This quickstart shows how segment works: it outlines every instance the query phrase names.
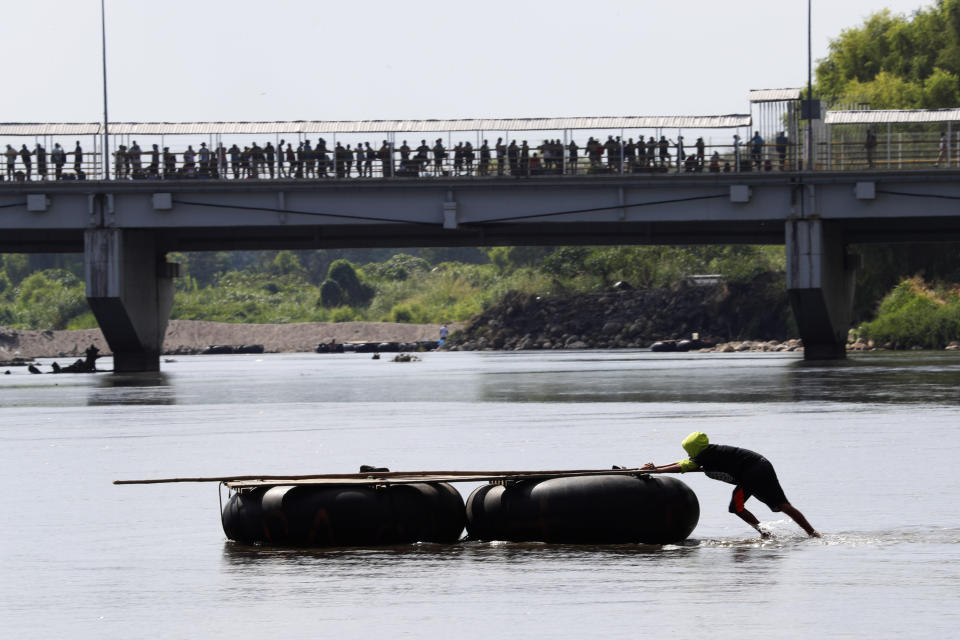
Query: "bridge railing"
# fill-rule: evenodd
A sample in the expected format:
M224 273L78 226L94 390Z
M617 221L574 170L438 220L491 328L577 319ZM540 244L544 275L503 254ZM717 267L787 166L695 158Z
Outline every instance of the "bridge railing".
M901 134L893 137L889 140L879 140L872 146L861 140L853 140L841 137L829 142L823 142L818 145L819 168L836 171L879 169L901 170L960 167L960 138L954 137L952 141L942 140L936 136L905 136Z
M9 154L9 148L7 154L0 154L0 165L4 169L0 176L0 181L15 182L57 180L77 180L98 179L103 176L102 165L102 157L96 153L66 151L62 153L45 152L38 154L35 149L24 154L23 150L14 150L15 154Z
M112 154L110 180L319 180L472 178L562 176L655 175L710 173L795 171L802 168L802 149L795 142L754 144L748 140L735 146L728 144L679 145L673 139L666 142L635 144L598 145L588 148L557 145L494 148L403 150L391 147L358 151L351 149L285 149L283 153L231 151L220 147L210 150L121 151ZM943 136L902 133L881 138L872 145L854 137L839 136L817 144L815 169L836 171L880 169L903 170L960 166L960 133ZM56 156L31 153L26 159L19 150L0 159L5 170L0 177L5 182L102 179L101 154L65 152Z
M265 153L262 148L256 153L217 148L199 153L191 148L184 150L119 151L111 154L111 180L161 180L165 179L238 180L427 179L457 177L487 178L496 177L651 175L761 171L790 171L796 169L796 147L790 144L682 146L670 139L664 143L598 145L587 148L551 145L524 148L460 149L399 150L395 148L363 150L305 150ZM85 154L68 152L56 159L31 157L28 165L20 155L6 159L6 170L0 177L9 182L98 179L102 174L101 155Z

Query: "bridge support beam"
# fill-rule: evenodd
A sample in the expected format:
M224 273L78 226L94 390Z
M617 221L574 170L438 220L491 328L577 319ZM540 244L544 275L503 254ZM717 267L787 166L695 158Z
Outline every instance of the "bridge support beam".
M169 315L173 302L173 279L177 274L178 265L166 263L165 254L156 244L154 234L144 230L88 229L85 233L85 268L87 300L113 354L114 372L158 371L160 356Z
M816 218L797 220L789 220L786 225L787 287L790 301L804 347L805 360L821 360L842 359L846 357L845 347L852 317L853 299L857 262L856 256L847 254L840 227Z

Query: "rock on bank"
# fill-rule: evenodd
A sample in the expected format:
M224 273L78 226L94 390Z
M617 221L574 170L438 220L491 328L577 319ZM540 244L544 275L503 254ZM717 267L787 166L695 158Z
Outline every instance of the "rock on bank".
M783 280L766 274L744 283L724 283L708 286L680 285L670 289L624 290L550 297L514 292L508 293L500 304L477 316L461 331L451 336L448 348L460 350L493 349L518 350L522 349L643 348L658 340L688 337L694 332L718 342L751 339L783 341L787 336L790 312Z
M369 342L410 342L439 339L441 325L425 325L367 322L327 323L242 324L181 320L170 320L165 337L164 353L195 353L210 345L263 344L266 352L310 352L318 342L328 342L334 339L338 342L360 341ZM31 358L42 357L81 357L85 349L92 343L105 355L111 354L100 329L58 331L18 330L0 327L0 360L12 359L16 356ZM450 329L455 330L462 325L449 324Z

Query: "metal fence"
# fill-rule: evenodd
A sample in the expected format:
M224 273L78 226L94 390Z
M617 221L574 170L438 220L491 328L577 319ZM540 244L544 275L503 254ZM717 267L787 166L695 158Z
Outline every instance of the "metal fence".
M604 142L592 138L582 146L572 140L565 144L559 139L545 140L533 147L525 141L475 146L468 142L458 142L451 148L438 141L413 148L386 143L374 149L373 145L310 145L300 142L295 150L291 142L280 150L271 143L244 147L219 145L211 149L204 144L173 150L168 147L147 150L123 145L111 155L110 180L242 180L423 179L454 177L488 178L499 177L533 178L538 176L649 175L759 171L791 171L796 169L796 146L793 142L712 144L702 141L688 144L679 136L648 137L644 142L612 138ZM5 171L0 178L8 182L103 179L101 154L56 150L52 154L38 144L32 149L16 151L6 156Z
M539 135L554 135L534 141L531 132L507 131L499 135L481 131L434 133L409 144L394 132L371 134L387 138L366 141L362 132L334 135L331 140L299 134L289 142L276 133L272 141L238 143L241 134L215 133L202 140L194 132L147 138L142 148L129 134L112 137L108 168L103 166L102 139L89 132L85 141L64 138L64 134L33 136L29 144L1 144L0 181L11 182L100 179L125 180L328 180L472 178L628 175L662 175L741 172L777 172L803 170L808 163L813 170L906 170L960 167L960 132L948 122L869 125L863 123L803 126L773 133L779 123L796 119L792 108L783 108L755 121L767 136L762 140L748 116L716 129L671 130L664 127L634 130L544 131ZM813 134L815 159L807 163L807 137ZM23 130L12 135L28 137L31 126L20 124Z

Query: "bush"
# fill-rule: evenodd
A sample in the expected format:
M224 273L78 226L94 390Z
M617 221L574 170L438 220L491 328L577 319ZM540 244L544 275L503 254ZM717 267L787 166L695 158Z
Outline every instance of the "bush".
M348 260L342 259L333 262L328 270L327 279L336 282L342 291L345 303L356 306L365 305L373 298L375 291L370 287L361 282L353 266Z
M419 304L413 304L406 303L397 305L391 310L390 317L390 322L410 324L423 324L428 322L424 309Z
M396 254L383 263L371 263L363 267L363 272L374 278L393 281L402 281L406 280L415 273L424 273L430 271L430 263L425 259L407 254Z
M960 339L960 296L955 288L935 290L918 278L911 278L901 282L881 302L875 319L860 326L857 332L860 337L884 345L888 344L895 348L908 348L916 346L927 348L943 348L952 341Z
M363 319L355 311L355 310L347 306L342 306L336 308L331 311L329 321L334 323L358 321Z
M63 270L53 269L34 273L26 277L17 289L13 303L12 317L14 325L21 328L64 329L69 320L89 310L85 296L85 286L71 273Z
M335 280L327 279L322 284L320 288L320 293L319 304L324 307L329 308L338 307L342 305L346 302L346 297L340 285Z
M7 299L8 300L12 298L14 291L14 286L4 270L0 270L0 300Z

